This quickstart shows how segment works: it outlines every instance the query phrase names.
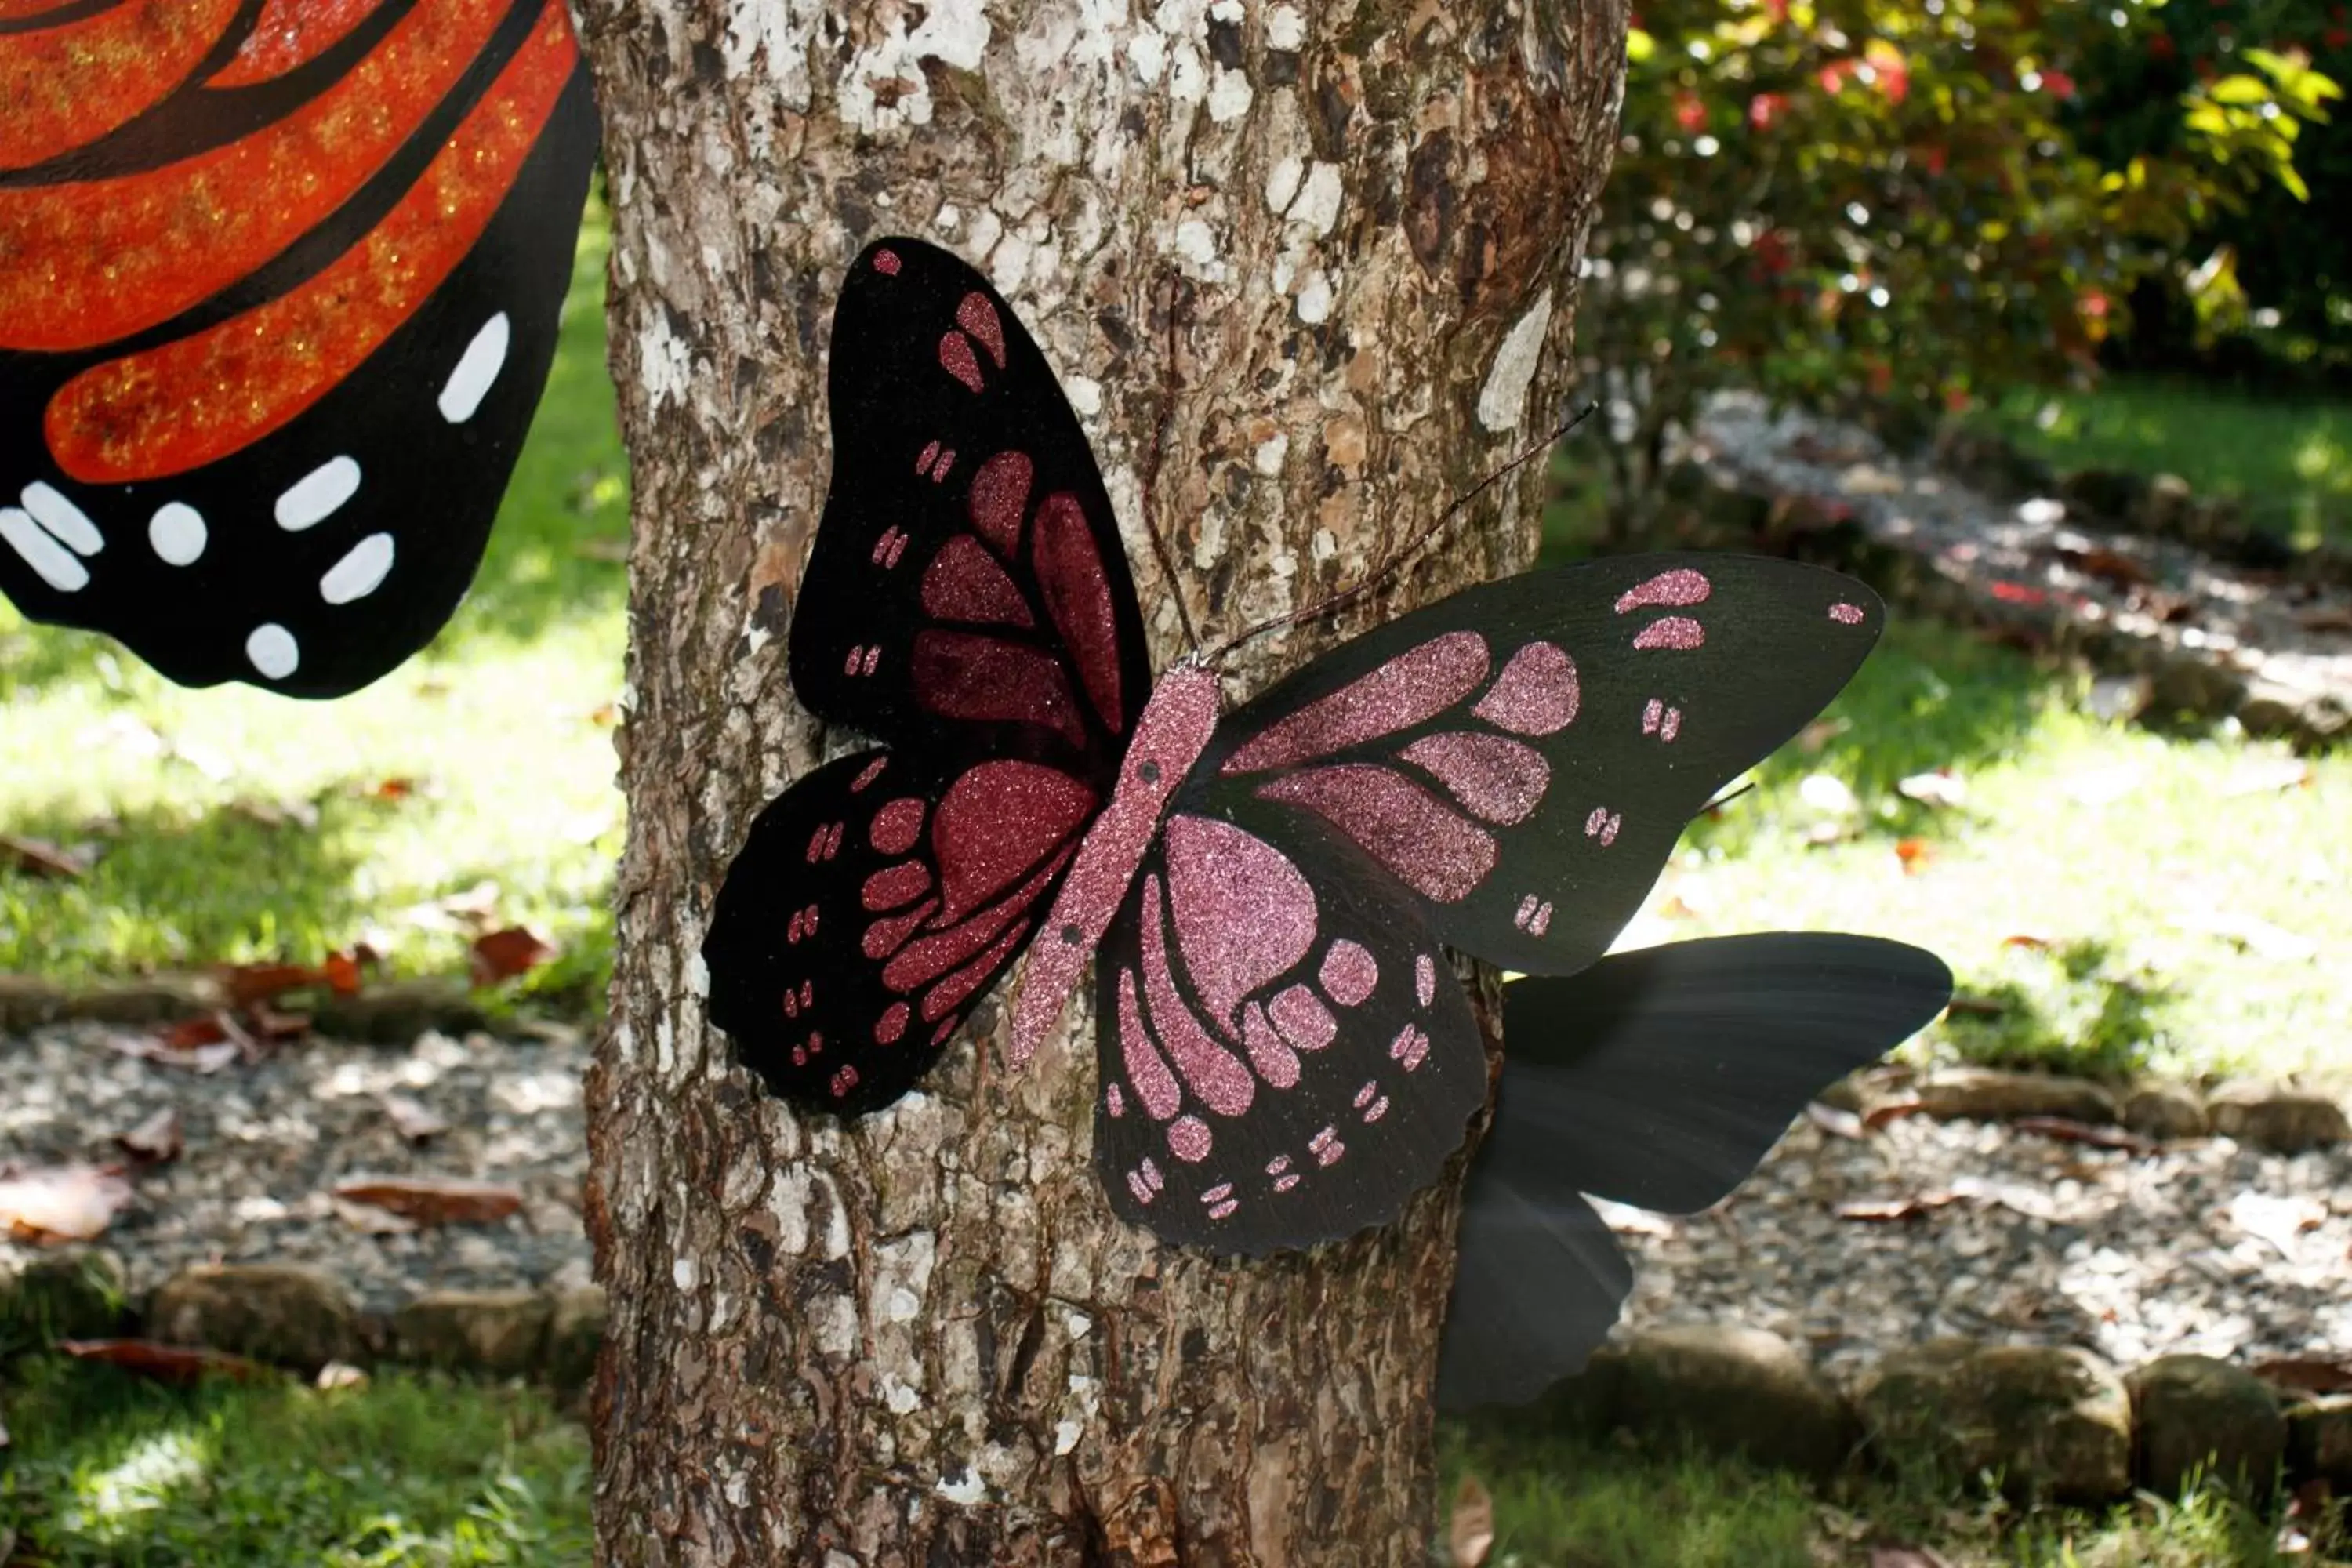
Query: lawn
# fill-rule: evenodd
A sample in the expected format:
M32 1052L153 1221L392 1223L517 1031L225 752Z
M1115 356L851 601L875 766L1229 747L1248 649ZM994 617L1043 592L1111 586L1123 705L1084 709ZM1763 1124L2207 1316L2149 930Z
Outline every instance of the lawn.
M588 1439L579 1425L534 1391L387 1373L362 1386L320 1392L289 1380L175 1390L46 1354L12 1363L0 1389L15 1446L0 1457L0 1560L64 1568L249 1568L294 1563L355 1568L554 1568L590 1561ZM2311 1561L2274 1552L2281 1523L2202 1493L2175 1504L2143 1499L2108 1512L2011 1511L1997 1503L1879 1480L1849 1480L1825 1491L1740 1463L1655 1454L1547 1431L1539 1418L1517 1414L1441 1427L1444 1499L1475 1476L1493 1500L1495 1568L1865 1568L1876 1549L1931 1543L1952 1568L2075 1568L2086 1564L2243 1568Z
M2178 473L2199 493L2236 499L2248 522L2303 548L2325 542L2352 548L2352 404L2308 399L2274 399L2225 387L2149 377L2116 376L2088 391L2018 393L1987 413L1987 421L2025 449L2064 469L2101 468Z
M626 492L604 367L600 302L606 226L591 210L551 383L472 596L428 653L363 693L331 705L300 704L242 689L173 689L99 637L25 626L0 608L0 831L92 847L95 868L77 880L0 867L0 968L74 979L229 960L302 961L366 940L403 972L463 973L467 912L537 927L568 953L533 980L571 1005L597 1005L611 939L605 896L621 835L610 727L622 673ZM2347 1064L2352 968L2332 959L2352 944L2352 758L2340 752L2303 763L2224 731L2161 732L2091 717L2080 681L1946 626L1899 624L1822 727L1761 769L1758 788L1694 830L1627 942L1770 927L1853 929L1920 942L1948 957L1979 1007L1939 1026L1915 1052L2125 1070L2286 1070ZM2314 506L2344 479L2339 426L2291 407L2244 403L2165 447L2167 460L2255 464L2257 452L2336 453L2273 499ZM1903 781L1937 769L1958 779L1957 804L1929 805L1903 793ZM2178 426L2193 405L2148 395ZM2103 401L2084 428L2121 425Z

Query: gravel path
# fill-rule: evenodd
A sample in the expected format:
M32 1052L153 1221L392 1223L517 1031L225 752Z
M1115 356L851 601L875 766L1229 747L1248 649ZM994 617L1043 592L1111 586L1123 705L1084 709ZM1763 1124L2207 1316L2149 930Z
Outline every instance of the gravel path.
M1774 1329L1836 1367L1936 1334L2085 1345L2125 1365L2185 1350L2245 1360L2352 1352L2352 1146L2285 1157L2214 1139L2171 1143L2144 1156L2053 1140L2001 1126L1909 1118L1857 1141L1802 1121L1727 1205L1691 1220L1611 1211L1638 1266L1628 1325L1711 1320ZM578 1084L589 1048L578 1037L524 1042L427 1035L404 1049L301 1041L263 1062L202 1075L123 1055L104 1026L72 1024L0 1042L0 1162L119 1159L112 1137L167 1106L181 1111L186 1149L177 1161L138 1174L137 1199L105 1236L142 1292L186 1265L213 1260L309 1262L329 1269L380 1311L428 1289L570 1285L588 1279L588 1250L577 1207L584 1159ZM461 1176L512 1184L525 1195L521 1212L499 1222L373 1235L330 1195L338 1181L388 1173ZM404 1140L384 1108L385 1095L405 1095L448 1121L450 1129L419 1147ZM1903 1219L1842 1216L1847 1205L1914 1211ZM31 1249L0 1241L0 1263Z

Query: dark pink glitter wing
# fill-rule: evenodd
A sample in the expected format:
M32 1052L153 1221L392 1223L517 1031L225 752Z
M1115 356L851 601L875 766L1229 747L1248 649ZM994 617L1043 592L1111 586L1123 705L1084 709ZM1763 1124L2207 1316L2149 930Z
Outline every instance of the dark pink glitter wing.
M1884 618L1878 599L1849 577L1785 561L1719 554L1612 558L1477 586L1367 634L1318 658L1229 718L1174 798L1174 808L1223 820L1283 849L1317 887L1347 866L1370 869L1444 942L1523 973L1571 973L1599 956L1642 901L1684 826L1718 789L1790 738L1843 687L1873 646Z
M1044 358L1009 306L980 274L949 253L917 240L892 238L870 246L851 266L838 301L827 371L835 459L829 492L788 635L794 692L819 716L926 752L1034 755L1096 781L1108 779L1150 688L1145 643L1116 522L1086 438Z
M1179 814L1170 819L1097 954L1097 1166L1116 1212L1169 1239L1251 1255L1330 1240L1392 1218L1411 1194L1433 1181L1486 1096L1486 1064L1475 1024L1433 935L1372 877L1349 868L1315 877L1275 845L1216 818Z
M792 612L787 654L795 695L817 715L887 743L803 779L759 816L719 896L702 951L710 976L710 1017L772 1089L802 1104L849 1113L884 1106L912 1085L993 982L1027 946L1088 825L1104 806L1150 684L1141 626L1113 515L1084 434L1034 341L989 282L950 254L918 240L884 239L852 262L836 307L827 370L835 462L826 504ZM787 605L755 605L753 621L772 626Z
M709 1018L733 1039L740 1059L780 1096L846 1114L873 1109L898 1098L930 1065L976 1003L1024 947L1100 802L1089 784L1040 763L1002 758L929 775L904 756L877 750L843 758L797 782L760 815L721 890L702 952L709 973Z

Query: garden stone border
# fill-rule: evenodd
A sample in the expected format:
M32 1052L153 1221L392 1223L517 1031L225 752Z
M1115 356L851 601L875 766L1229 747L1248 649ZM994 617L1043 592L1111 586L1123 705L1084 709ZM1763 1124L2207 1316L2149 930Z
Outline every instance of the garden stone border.
M2080 659L2127 684L2117 705L2133 716L2234 718L2249 731L2314 749L2352 736L2352 634L2340 627L2308 631L2279 590L2283 574L2266 567L2236 565L2185 542L2105 527L2047 493L2019 506L1979 491L1928 459L1897 458L1861 425L1790 412L1773 415L1759 395L1718 394L1676 442L1662 477L1654 542L1685 547L1761 550L1828 563L1864 579L1895 606ZM2291 589L2352 626L2352 596L2324 573L2295 578ZM2106 580L2116 573L2144 580L2147 593ZM2185 611L2189 623L2176 622L2165 604Z
M168 1023L226 1008L231 1003L219 979L205 973L166 973L138 979L101 981L76 988L30 975L0 973L0 1037L19 1035L44 1025L81 1021L137 1027ZM457 981L424 977L375 983L352 996L321 992L307 1012L314 1034L362 1043L404 1044L431 1031L456 1036L491 1028L491 1019L467 989Z

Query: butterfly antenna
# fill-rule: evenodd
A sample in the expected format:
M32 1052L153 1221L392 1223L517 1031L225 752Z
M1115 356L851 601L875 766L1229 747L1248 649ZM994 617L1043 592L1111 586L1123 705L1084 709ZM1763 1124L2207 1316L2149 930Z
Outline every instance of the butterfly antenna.
M1198 656L1202 642L1185 604L1183 579L1178 574L1171 550L1155 521L1154 493L1172 433L1181 384L1179 313L1182 299L1181 281L1171 274L1168 310L1168 337L1160 416L1141 482L1144 529L1167 583L1182 634L1192 655Z
M1732 802L1751 792L1758 786L1752 777L1708 801L1694 816L1691 820L1695 821L1713 816Z
M1598 402L1588 402L1581 409L1482 479L1475 487L1454 500L1430 524L1391 553L1360 581L1317 603L1260 621L1220 643L1203 656L1204 662L1214 663L1261 636L1330 615L1372 591L1401 570L1431 540L1485 491L1528 462L1543 455L1598 409Z

